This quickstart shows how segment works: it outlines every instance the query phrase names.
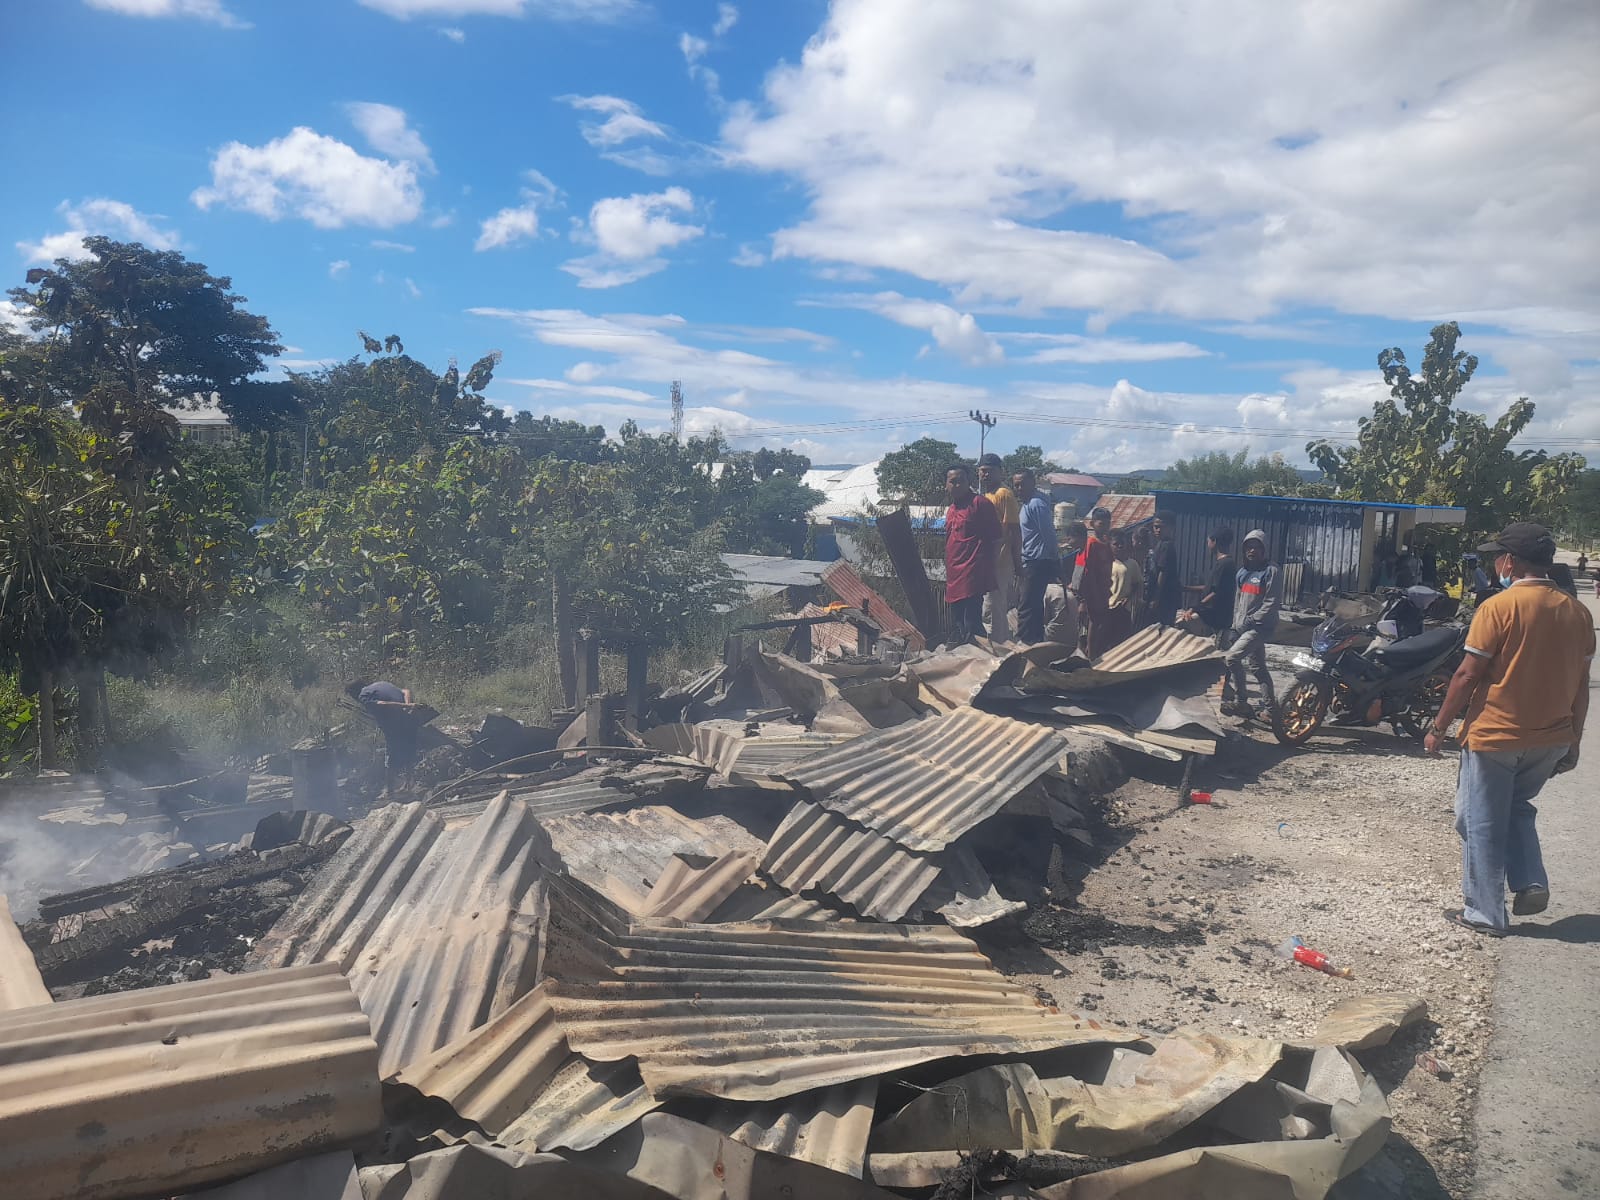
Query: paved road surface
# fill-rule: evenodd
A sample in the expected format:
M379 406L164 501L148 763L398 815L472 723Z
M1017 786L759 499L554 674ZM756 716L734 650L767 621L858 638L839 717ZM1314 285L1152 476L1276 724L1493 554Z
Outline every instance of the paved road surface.
M1593 700L1579 768L1548 783L1537 802L1542 846L1551 883L1552 905L1536 918L1513 918L1514 932L1503 943L1494 1001L1494 1029L1481 1084L1477 1117L1478 1167L1474 1200L1561 1200L1565 1198L1600 1198L1600 732L1600 697L1592 691L1600 682L1600 667L1591 685ZM1600 616L1594 596L1582 599Z

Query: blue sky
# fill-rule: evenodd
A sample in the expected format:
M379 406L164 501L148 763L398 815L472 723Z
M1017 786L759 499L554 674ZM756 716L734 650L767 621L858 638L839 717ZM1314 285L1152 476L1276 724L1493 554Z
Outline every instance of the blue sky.
M490 394L503 405L595 421L665 427L669 381L683 380L691 429L720 428L740 446L791 444L821 462L862 462L924 433L975 444L972 407L1000 415L990 444L1040 443L1057 460L1092 471L1157 466L1206 449L1277 451L1300 463L1308 433L1347 434L1380 392L1375 353L1398 343L1416 360L1433 322L1458 317L1483 365L1466 402L1489 411L1524 393L1540 405L1529 443L1600 454L1600 235L1597 231L1600 9L1572 0L1532 6L1471 0L1312 7L1211 0L1178 10L1086 0L843 0L721 4L696 0L65 0L5 7L8 186L0 197L12 280L96 232L178 248L224 275L278 328L296 369L358 350L355 329L401 334L409 351L437 366L499 348L506 356Z

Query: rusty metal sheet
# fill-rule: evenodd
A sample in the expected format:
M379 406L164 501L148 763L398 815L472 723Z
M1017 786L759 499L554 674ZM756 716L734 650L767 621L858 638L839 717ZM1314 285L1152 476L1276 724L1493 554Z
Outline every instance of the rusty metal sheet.
M35 959L13 919L5 895L0 892L0 1012L51 1003L52 997L44 983Z
M880 730L842 745L834 751L783 769L780 776L806 789L819 803L913 850L940 850L1000 810L1008 800L1054 764L1067 747L1053 730L964 707L940 717Z
M1088 668L1064 673L1072 689L1085 689L1129 682L1204 662L1220 660L1221 656L1213 639L1194 635L1174 627L1149 626L1100 656ZM1029 691L1028 675L1024 674L1021 686Z
M258 944L255 961L270 965L330 960L347 972L378 1039L384 1076L491 1019L530 988L536 971L542 863L555 861L549 839L527 808L502 794L471 824L452 830L419 805L391 806L365 821L313 884Z
M453 794L446 788L447 798L429 806L452 826L476 815L502 791L524 804L537 819L598 810L644 800L669 801L699 791L705 784L706 772L696 769L695 764L679 761L596 766L552 782L546 773L534 776L497 775L484 787L477 781Z
M734 851L760 856L762 844L729 818L717 816L694 820L665 805L646 805L619 812L572 813L542 820L564 872L594 888L630 912L642 913L652 889L677 854L713 859Z
M297 1200L363 1200L353 1153L349 1150L339 1150L290 1161L221 1186L175 1198L175 1200L284 1200L287 1196Z
M896 921L917 910L918 902L937 880L941 867L928 855L916 854L815 804L799 800L772 835L760 864L763 873L791 892L822 891L855 908L859 913L884 921Z
M548 996L574 1050L593 1060L614 1061L634 1056L652 1096L703 1095L755 1101L776 1099L949 1057L979 1054L1018 1054L1082 1043L1119 1043L1135 1040L1133 1035L1045 1006L1026 987L1002 977L968 939L948 929L902 925L784 922L705 926L632 919L613 905L567 878L552 878L545 965Z
M908 650L919 651L925 649L926 643L921 632L889 604L887 599L865 582L847 561L840 559L831 564L822 574L822 583L841 601L859 610L878 625L885 634L905 639ZM852 649L854 642L854 633L852 629L850 636Z
M756 1105L723 1100L709 1105L702 1104L683 1114L753 1149L802 1160L858 1178L862 1178L877 1096L878 1080L865 1079Z
M936 911L955 927L979 927L1027 908L1023 902L1002 899L989 876L970 849L960 845L929 854L915 853L819 806L799 800L769 840L761 866L768 878L794 892L821 891L878 920L891 922Z
M394 1085L446 1101L454 1111L500 1143L527 1151L561 1148L584 1149L597 1144L660 1105L645 1090L632 1062L592 1064L572 1053L542 984L486 1024L409 1066L394 1079Z
M125 1196L164 1195L258 1171L296 1158L352 1144L376 1132L381 1120L376 1044L346 979L330 964L246 974L0 1012L0 1133L7 1200L107 1200Z
M703 922L725 902L754 873L759 857L747 851L730 851L707 863L696 865L682 854L674 855L655 883L639 916L674 918L688 922Z

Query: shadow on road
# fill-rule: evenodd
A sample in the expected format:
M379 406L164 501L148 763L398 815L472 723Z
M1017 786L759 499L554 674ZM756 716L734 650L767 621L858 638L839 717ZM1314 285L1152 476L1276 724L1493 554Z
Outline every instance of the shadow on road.
M1578 914L1561 918L1548 924L1536 924L1522 923L1513 925L1509 931L1509 936L1561 941L1574 944L1589 944L1600 943L1600 914Z

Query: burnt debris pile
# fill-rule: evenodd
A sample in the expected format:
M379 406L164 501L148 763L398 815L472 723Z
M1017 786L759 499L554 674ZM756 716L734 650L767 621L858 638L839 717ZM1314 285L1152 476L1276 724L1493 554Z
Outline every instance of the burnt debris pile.
M180 838L186 819L61 784L27 819L118 827L92 854L122 857L65 894L29 897L20 927L0 909L0 1144L9 1196L24 1200L190 1195L348 1200L503 1197L729 1198L1002 1195L1065 1198L1223 1194L1317 1197L1377 1152L1390 1125L1384 1095L1352 1055L1422 1015L1414 1006L1353 1001L1301 1046L1185 1028L1157 1041L1077 1012L998 972L971 934L988 926L1019 932L1028 912L1067 898L1105 851L1102 803L1133 754L1178 760L1215 751L1216 730L1194 668L1215 669L1205 642L1159 633L1089 667L1057 648L1008 654L982 646L811 663L735 644L722 665L676 689L587 706L546 732L491 719L454 760L472 769L405 804L296 806L296 780L313 773L347 797L351 767L306 746L284 775L246 777L206 809L219 838Z

